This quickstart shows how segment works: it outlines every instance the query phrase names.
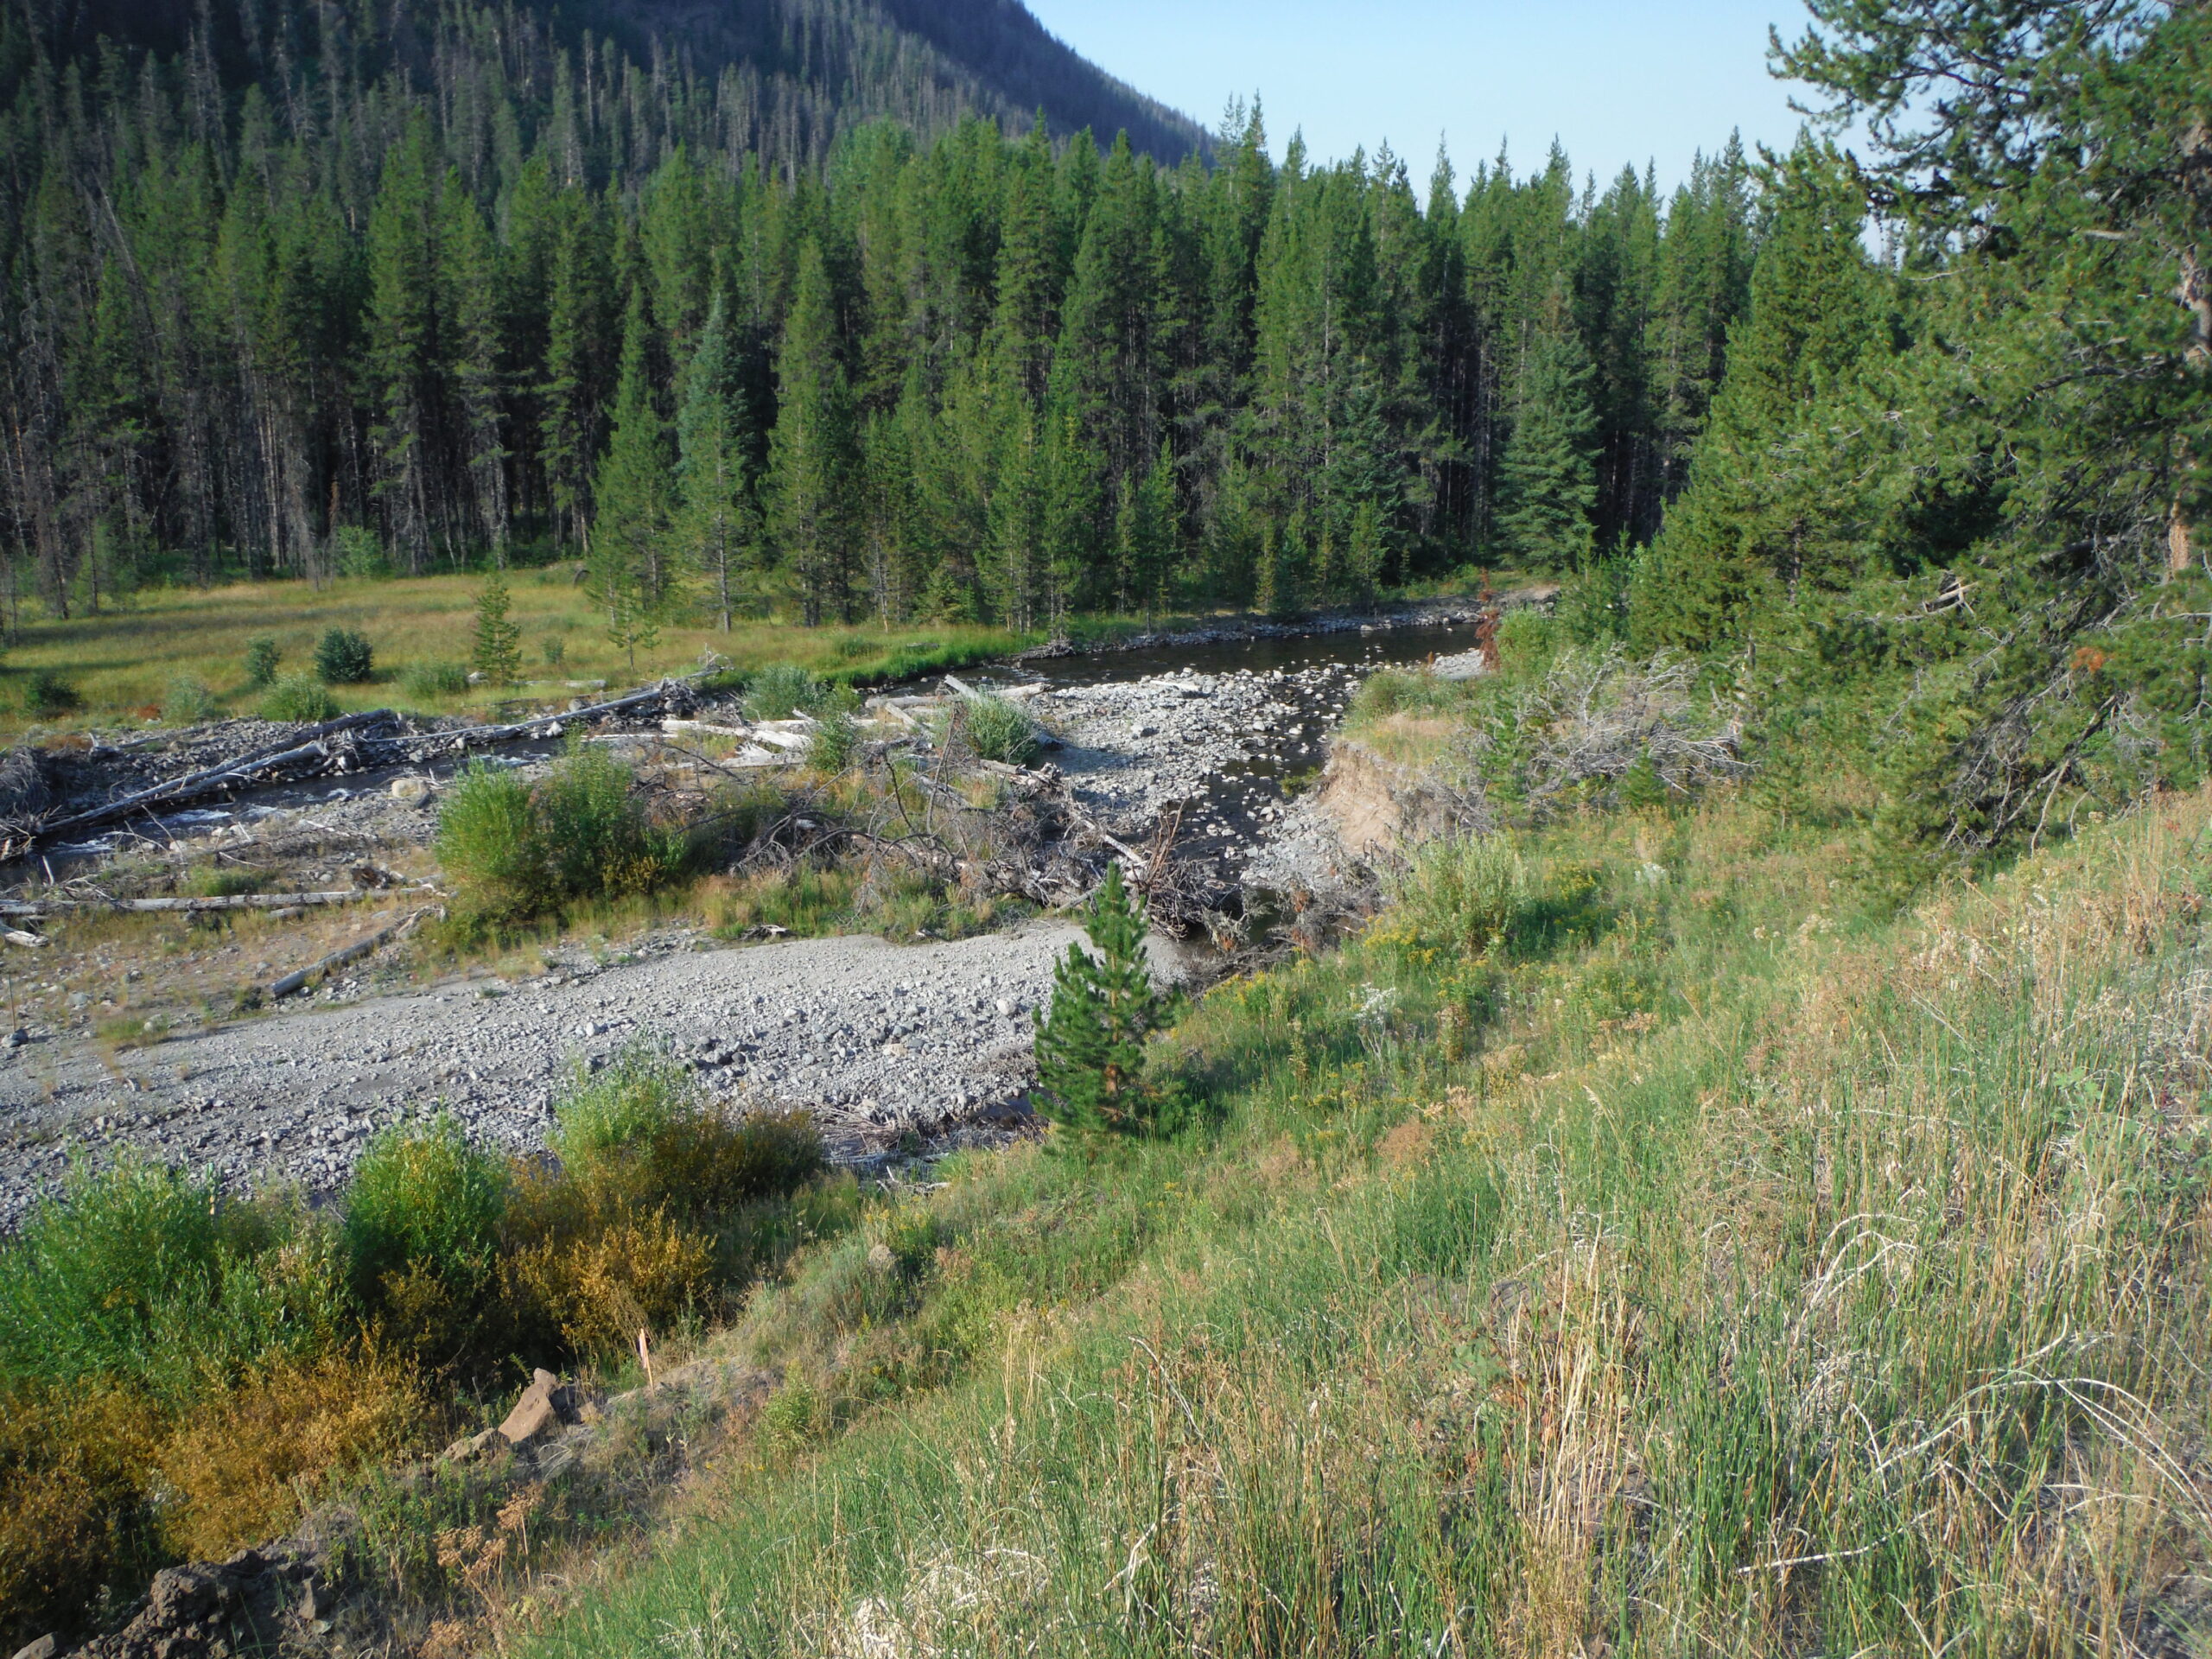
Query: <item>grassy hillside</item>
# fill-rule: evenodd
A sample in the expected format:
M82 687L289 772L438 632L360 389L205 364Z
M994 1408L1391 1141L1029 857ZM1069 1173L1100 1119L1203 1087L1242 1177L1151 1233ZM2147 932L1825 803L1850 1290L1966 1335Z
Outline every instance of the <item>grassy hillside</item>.
M1719 792L1695 810L1577 817L1527 840L1438 849L1363 941L1216 991L1162 1057L1217 1104L1213 1128L1183 1142L976 1157L807 1255L755 1300L731 1341L786 1369L780 1389L660 1550L526 1639L542 1655L1066 1653L2177 1652L2206 1624L2208 1324L2205 1078L2209 797L2169 798L1980 886L1956 885L1893 915L1843 830Z

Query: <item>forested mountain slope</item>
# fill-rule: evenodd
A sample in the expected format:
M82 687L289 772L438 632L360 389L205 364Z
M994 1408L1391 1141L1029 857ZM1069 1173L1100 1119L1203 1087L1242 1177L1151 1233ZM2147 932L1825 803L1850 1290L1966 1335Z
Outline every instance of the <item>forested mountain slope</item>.
M1019 130L1041 108L1058 137L1087 127L1107 135L1126 129L1136 147L1171 163L1208 142L1199 126L1102 72L1052 35L1015 0L590 0L582 6L511 0L496 8L450 6L423 0L383 7L350 0L308 6L296 0L219 0L204 6L177 0L37 0L10 19L18 39L9 67L21 75L40 57L62 73L74 62L89 79L118 48L192 63L210 86L232 95L257 85L273 105L296 111L344 80L370 85L391 73L448 89L483 71L468 64L496 39L509 74L525 87L550 75L560 51L572 54L572 72L657 128L671 112L654 108L672 82L681 86L684 113L668 124L696 147L757 149L785 168L820 163L839 134L868 119L891 117L929 136L968 113L994 118ZM639 105L623 59L644 68L654 96Z

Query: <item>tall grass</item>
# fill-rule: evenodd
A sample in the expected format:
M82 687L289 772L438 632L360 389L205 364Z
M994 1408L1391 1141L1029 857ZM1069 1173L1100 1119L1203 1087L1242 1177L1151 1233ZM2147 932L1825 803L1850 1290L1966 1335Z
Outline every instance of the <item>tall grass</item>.
M954 1166L945 1185L803 1260L753 1309L747 1340L788 1367L746 1472L641 1572L575 1607L534 1643L536 1652L1446 1654L2177 1652L2200 1639L2212 1513L2196 1448L2212 1405L2207 1122L2212 798L2168 801L1983 887L1956 887L1893 917L1834 825L1777 821L1726 798L1689 811L1579 818L1522 842L1518 878L1447 851L1366 941L1216 993L1161 1057L1225 1108L1218 1135L1135 1147L1102 1164L1023 1152Z

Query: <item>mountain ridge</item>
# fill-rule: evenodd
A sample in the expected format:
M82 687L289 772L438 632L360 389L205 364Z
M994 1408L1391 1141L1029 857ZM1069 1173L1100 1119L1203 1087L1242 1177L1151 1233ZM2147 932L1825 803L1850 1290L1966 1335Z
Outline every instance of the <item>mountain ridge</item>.
M841 135L873 118L900 120L925 139L967 114L996 118L1009 132L1024 131L1040 107L1056 139L1090 128L1103 143L1126 130L1135 148L1168 165L1211 146L1198 123L1099 69L1052 35L1017 0L594 0L582 8L539 0L473 10L442 0L402 0L388 10L342 0L311 8L285 0L36 0L16 17L41 51L11 53L17 84L35 60L104 75L117 47L168 60L232 99L257 85L274 104L301 107L304 92L335 75L369 84L396 69L448 91L436 47L442 38L476 34L486 21L506 40L542 41L584 67L609 43L662 77L689 79L711 97L733 82L752 90L741 105L756 112L753 144L787 165L820 165Z

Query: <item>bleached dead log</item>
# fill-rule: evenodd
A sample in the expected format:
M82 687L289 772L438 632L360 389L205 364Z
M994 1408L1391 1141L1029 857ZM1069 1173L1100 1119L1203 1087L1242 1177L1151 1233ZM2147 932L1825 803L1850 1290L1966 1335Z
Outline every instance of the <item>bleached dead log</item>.
M693 734L746 739L751 736L749 729L692 720L667 717L661 721L661 729L668 734Z
M378 930L273 982L267 992L270 1000L278 1000L299 991L311 980L367 955L440 907L425 906L404 918L397 918Z
M179 897L134 899L113 899L96 898L29 900L0 900L0 915L32 918L60 910L103 910L138 912L202 912L246 909L302 907L353 902L380 894L374 889L346 889L275 894L245 894L206 897Z
M669 679L648 689L584 708L497 726L468 727L402 740L398 747L407 751L409 759L417 763L439 754L461 754L474 749L534 738L541 741L560 736L569 725L593 721L674 699L689 707L690 690L681 682Z

